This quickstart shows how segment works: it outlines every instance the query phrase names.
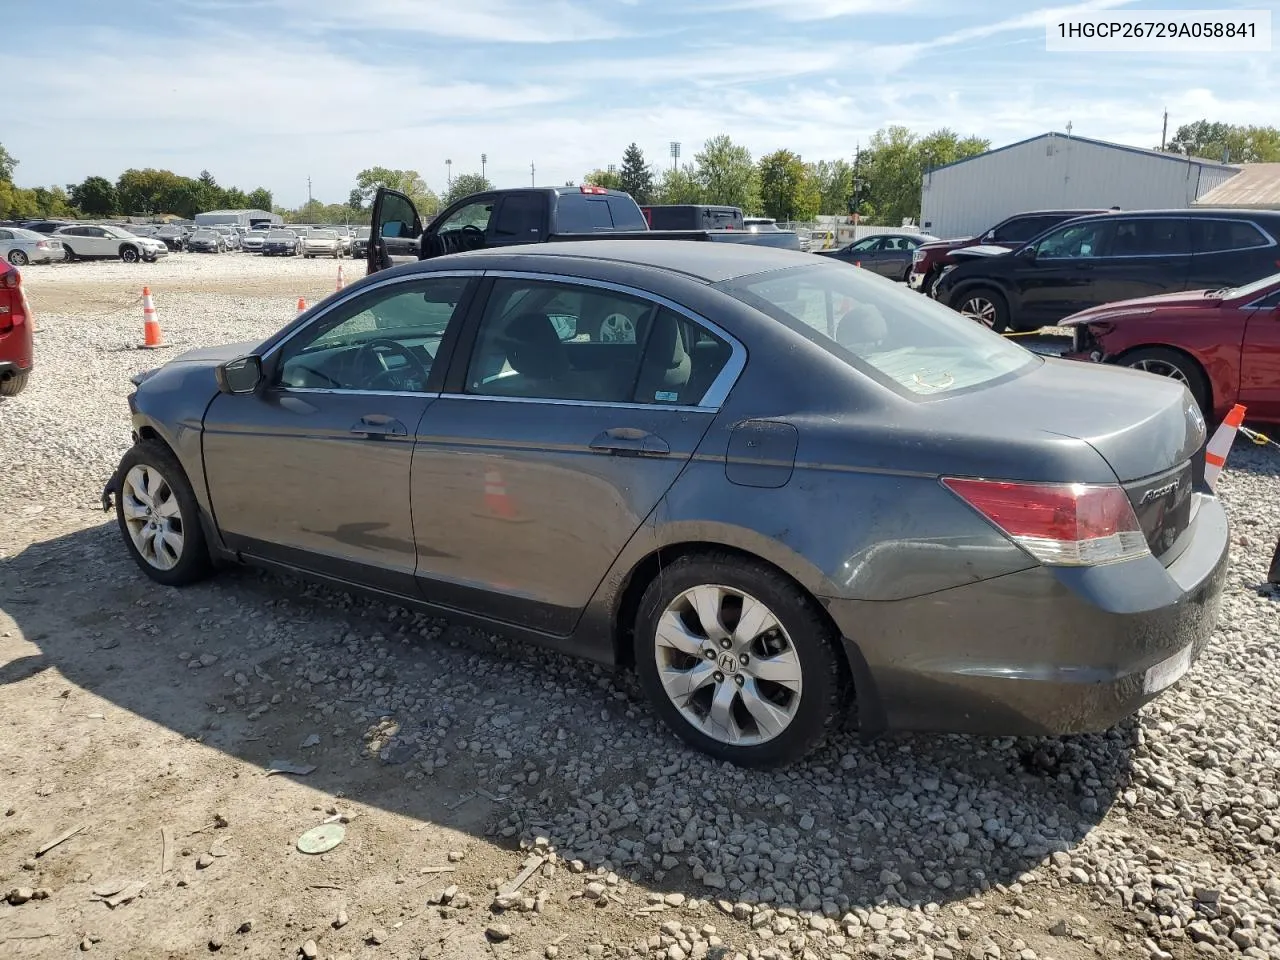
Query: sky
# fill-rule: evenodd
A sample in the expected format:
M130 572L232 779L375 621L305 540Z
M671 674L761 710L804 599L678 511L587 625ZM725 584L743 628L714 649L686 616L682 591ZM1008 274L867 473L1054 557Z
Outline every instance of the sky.
M812 161L850 157L878 128L900 123L922 134L942 126L1001 145L1052 130L1145 147L1158 146L1165 109L1170 128L1199 119L1280 125L1280 57L1272 53L1048 53L1045 18L1083 9L1152 10L1223 8L1202 0L963 0L113 0L4 4L5 76L23 78L0 109L0 142L20 161L14 179L22 186L75 183L92 174L113 178L129 167L161 167L192 177L208 168L222 185L271 189L278 205L297 206L311 193L324 202L344 202L359 171L370 166L416 169L437 192L445 190L447 173L485 172L498 186L561 184L615 162L634 140L658 170L670 165L670 141L681 142L681 161L690 161L706 138L725 133L758 156L784 146ZM1243 8L1269 10L1280 33L1280 0L1244 0Z

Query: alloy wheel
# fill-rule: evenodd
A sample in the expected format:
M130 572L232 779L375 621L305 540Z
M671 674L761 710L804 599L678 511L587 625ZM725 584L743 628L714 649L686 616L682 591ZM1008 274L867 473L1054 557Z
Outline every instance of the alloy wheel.
M691 726L720 743L736 746L753 746L772 740L787 729L800 707L803 672L798 653L781 622L766 605L743 591L721 585L703 584L684 591L671 602L660 617L655 635L655 652L659 679L667 696Z
M963 315L980 323L990 328L994 327L998 313L996 306L989 298L979 295L968 298L963 302L959 312Z
M1141 359L1129 365L1133 368L1157 375L1167 377L1183 384L1190 386L1187 376L1181 368L1170 362L1154 359Z
M636 343L636 329L634 321L623 313L611 313L602 320L599 339L603 342Z
M176 493L165 477L153 466L138 463L128 471L121 486L123 513L130 537L140 556L151 566L162 571L170 570L181 560L185 541L183 519Z
M21 267L26 265L30 261L24 251L17 249L12 249L8 255L8 260L10 264Z

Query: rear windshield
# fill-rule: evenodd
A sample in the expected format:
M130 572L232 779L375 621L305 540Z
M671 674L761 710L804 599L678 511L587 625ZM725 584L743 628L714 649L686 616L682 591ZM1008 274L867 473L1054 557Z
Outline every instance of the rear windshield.
M976 387L1041 363L1035 354L930 299L904 289L877 275L839 263L825 265L805 266L747 276L717 284L718 288L786 325L879 382L908 396L934 396Z

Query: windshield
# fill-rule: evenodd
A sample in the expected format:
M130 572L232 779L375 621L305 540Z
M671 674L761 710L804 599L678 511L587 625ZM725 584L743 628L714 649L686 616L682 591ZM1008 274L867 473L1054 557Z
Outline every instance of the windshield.
M1264 292L1273 285L1280 284L1280 272L1245 285L1233 288L1226 288L1218 293L1225 299L1234 299L1238 297L1246 297Z
M337 232L330 230L314 230L310 232L310 237L321 239L337 239Z
M371 231L371 227L360 227L355 234L356 238L367 239L370 235Z
M216 237L217 233L213 230L209 229L199 229L194 232L193 237L196 238L203 238L207 239Z
M294 234L289 231L278 230L268 232L265 239L276 239L283 240L294 239Z
M718 288L791 328L874 379L905 395L940 395L978 386L1040 362L1033 353L930 299L902 289L875 274L833 263L756 274L717 284Z

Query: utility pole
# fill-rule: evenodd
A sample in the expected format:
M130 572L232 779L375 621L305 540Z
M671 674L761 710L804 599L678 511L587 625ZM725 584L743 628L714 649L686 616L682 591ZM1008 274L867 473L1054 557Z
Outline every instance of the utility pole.
M1162 127L1161 144L1160 148L1162 152L1166 149L1167 132L1168 112L1166 107L1163 113Z
M669 143L670 150L670 154L672 161L672 170L675 171L677 167L681 150L681 146L680 142L673 141Z
M447 183L448 188L451 189L452 185L452 175L451 171L452 159L446 159Z
M531 187L536 187L536 170L535 163L531 161L530 167L531 173Z
M313 201L312 196L312 179L309 175L307 179L308 193L308 207L310 207Z
M481 161L482 167L481 171L482 179L485 179L485 172L487 161L487 154L483 153L481 155Z

